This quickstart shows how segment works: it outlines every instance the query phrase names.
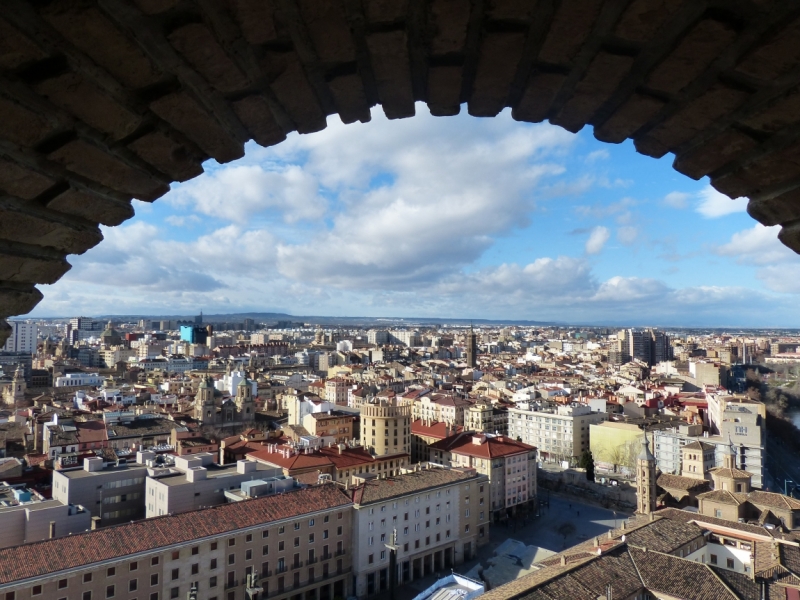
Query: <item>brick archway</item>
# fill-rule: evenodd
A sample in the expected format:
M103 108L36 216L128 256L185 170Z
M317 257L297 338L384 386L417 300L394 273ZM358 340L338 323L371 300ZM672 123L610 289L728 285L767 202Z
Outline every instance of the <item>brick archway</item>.
M56 282L69 268L66 255L84 252L102 240L97 224L116 225L133 216L131 197L152 202L168 191L170 183L196 177L209 157L225 163L242 156L244 143L251 139L264 146L280 143L289 132L311 133L325 128L327 115L338 113L344 122L368 121L371 107L380 104L389 118L412 117L416 101L424 101L436 116L456 115L464 106L474 116L490 117L511 106L514 119L532 122L547 120L575 133L588 124L598 139L615 144L632 137L638 152L655 157L675 153L674 169L695 179L708 175L716 189L732 197L749 196L748 212L764 225L781 225L780 241L800 253L800 2L788 0L6 0L0 26L0 318L29 312L42 297L35 284Z

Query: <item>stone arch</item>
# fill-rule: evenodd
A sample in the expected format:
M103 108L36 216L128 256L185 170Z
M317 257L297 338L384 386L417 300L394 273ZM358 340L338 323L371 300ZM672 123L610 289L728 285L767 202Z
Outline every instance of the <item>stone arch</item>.
M800 4L795 0L66 0L39 1L8 0L0 22L0 318L29 312L42 297L35 284L56 282L69 268L67 254L85 252L103 239L97 224L116 225L133 216L131 198L154 202L172 183L196 177L209 157L223 163L242 157L244 143L251 139L264 146L280 143L289 132L311 133L325 128L327 116L337 113L345 123L370 120L370 107L380 104L389 118L412 117L417 101L425 102L434 116L455 115L465 106L472 116L491 117L510 106L514 119L532 122L547 120L574 133L589 124L598 139L615 144L632 137L638 152L655 157L675 153L674 169L696 180L707 175L715 188L731 197L748 196L748 213L764 225L781 225L780 241L800 253Z

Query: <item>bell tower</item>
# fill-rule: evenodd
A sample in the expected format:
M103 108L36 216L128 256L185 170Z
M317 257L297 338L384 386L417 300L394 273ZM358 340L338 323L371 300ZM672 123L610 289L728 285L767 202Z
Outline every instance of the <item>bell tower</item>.
M656 463L654 455L650 452L646 430L642 442L642 449L637 458L636 463L637 509L637 513L642 514L649 514L655 511L656 507Z
M252 394L252 383L245 375L237 386L235 402L238 410L240 419L244 421L249 421L254 420L254 400Z
M203 377L198 389L195 399L195 418L205 424L213 423L216 409L214 402L214 388L208 377Z

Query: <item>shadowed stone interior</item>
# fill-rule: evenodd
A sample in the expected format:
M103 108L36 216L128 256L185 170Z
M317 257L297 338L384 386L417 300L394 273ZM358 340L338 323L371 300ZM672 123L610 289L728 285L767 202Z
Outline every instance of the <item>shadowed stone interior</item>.
M780 241L800 254L800 0L280 0L4 0L0 22L0 340L9 327L1 318L29 312L43 297L34 284L55 282L70 268L66 255L83 253L103 240L97 224L116 225L133 216L131 197L152 202L167 192L170 183L196 177L209 156L222 163L238 159L248 139L266 146L280 143L289 132L311 133L325 128L327 116L337 112L345 123L370 120L370 107L380 104L389 119L414 116L416 101L424 101L435 116L455 115L465 103L469 114L488 118L511 106L513 118L531 123L547 120L574 133L589 124L598 139L617 144L630 137L640 153L655 157L675 153L674 169L696 180L708 174L715 189L731 197L748 196L748 214L765 225L781 225Z

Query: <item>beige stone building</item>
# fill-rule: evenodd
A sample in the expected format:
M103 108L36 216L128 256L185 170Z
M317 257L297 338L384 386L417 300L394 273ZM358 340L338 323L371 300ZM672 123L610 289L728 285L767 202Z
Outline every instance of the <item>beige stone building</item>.
M153 600L184 599L194 585L199 598L206 600L245 600L248 577L256 575L256 582L250 581L251 591L261 589L258 597L282 600L329 600L351 596L351 560L352 502L337 485L327 484L288 493L228 504L208 509L136 522L62 538L0 550L0 597L9 600L110 600Z
M346 443L353 440L355 436L355 423L357 415L341 411L329 410L330 411L312 413L306 414L302 420L302 424L309 434L318 437L328 439L332 438L335 444Z
M409 406L399 406L395 398L388 399L376 398L375 403L365 403L361 409L361 442L363 446L378 455L405 454L410 453L410 435L411 411Z
M384 479L372 479L351 490L354 506L354 594L359 598L387 592L390 584L390 550L386 545L394 543L396 550L396 581L401 585L454 567L474 557L478 546L488 542L490 514L488 478L473 469L424 468L417 466L417 471Z

